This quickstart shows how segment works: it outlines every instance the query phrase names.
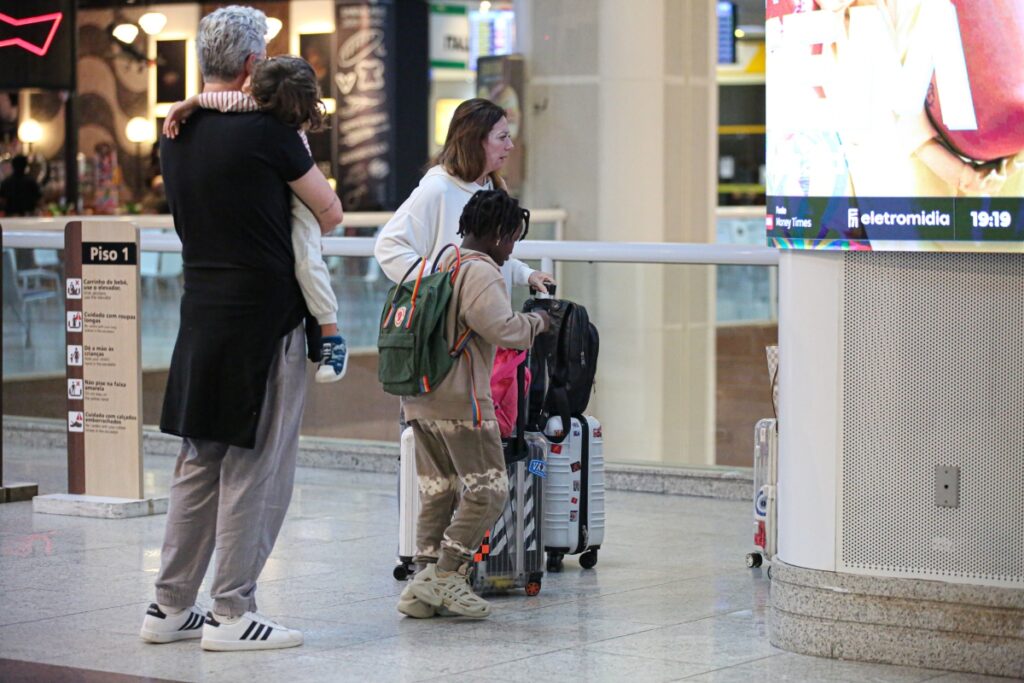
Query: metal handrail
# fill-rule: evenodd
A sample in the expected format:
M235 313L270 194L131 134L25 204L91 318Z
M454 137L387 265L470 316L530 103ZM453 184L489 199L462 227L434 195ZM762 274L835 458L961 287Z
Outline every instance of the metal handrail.
M531 221L556 223L556 240L527 240L516 245L516 256L522 259L543 261L542 268L549 270L553 262L635 263L669 264L778 266L779 254L775 248L730 244L582 241L559 240L567 213L559 209L542 209L531 213ZM168 229L172 227L171 216L153 216L22 218L6 218L1 221L4 247L63 249L63 226L70 220L107 221L112 220L136 223L142 229L140 240L143 251L180 252L181 244L176 234L150 232L154 228ZM323 254L328 256L373 257L373 237L324 237ZM375 227L384 223L392 214L384 212L348 214L344 226L349 227Z
M740 218L749 219L764 218L766 214L766 206L720 206L716 208L716 217L721 218Z
M779 261L778 251L772 248L725 244L661 243L623 242L565 241L560 242L527 240L516 245L515 255L520 259L571 262L731 265L777 266ZM8 248L29 248L62 249L64 245L64 234L51 231L9 231L5 229L3 233L3 247ZM371 238L345 237L324 237L323 242L323 255L331 256L372 257L375 239ZM143 232L141 236L142 251L181 252L181 244L175 234L154 234Z

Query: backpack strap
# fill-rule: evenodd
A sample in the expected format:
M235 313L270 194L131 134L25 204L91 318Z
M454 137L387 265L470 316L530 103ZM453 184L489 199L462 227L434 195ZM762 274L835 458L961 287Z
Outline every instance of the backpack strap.
M448 249L454 249L456 255L455 265L453 272L457 273L461 264L461 252L458 246L453 243L448 243L438 253L433 262L431 272L434 273L438 272L442 257ZM453 284L454 282L454 275L453 277Z
M482 413L480 407L475 385L473 378L473 359L472 355L468 353L466 348L470 340L475 336L475 332L471 328L467 328L456 342L449 353L452 358L456 358L461 355L465 354L470 367L470 388L472 419L475 427L480 428L482 425Z
M549 437L552 442L561 443L569 433L571 426L571 414L567 389L566 350L566 325L574 304L562 300L559 304L561 308L548 311L552 319L552 325L548 333L551 337L545 350L548 381L544 399L543 410L547 417L557 415L561 419L563 435L557 438Z
M407 329L410 328L416 308L416 303L421 283L424 275L427 259L422 257L422 262L410 300L410 307L405 326Z
M568 436L571 425L571 414L567 390L564 385L552 382L548 389L545 402L547 406L548 413L552 415L558 415L562 423L562 427L563 433L561 437L547 437L554 443L561 443Z
M525 440L525 436L528 401L525 376L527 371L526 367L529 361L529 353L516 368L517 404L516 435L515 440L515 451L517 456L521 456L526 451Z
M482 413L473 380L474 372L472 355L468 353L466 347L475 335L474 331L469 327L459 336L449 353L454 358L465 354L470 367L470 389L472 420L475 427L479 429L482 425ZM441 256L447 248L454 248L456 253L455 262L450 268L453 286L464 262L475 260L484 260L484 255L470 254L463 257L457 246L453 244L447 244L441 251L435 259L433 267L434 273L439 269Z
M410 301L409 315L407 317L405 327L410 329L421 283L425 273L428 261L427 257L422 257L412 265L400 281L399 286L406 280L418 264L420 269L416 279ZM459 249L455 244L449 243L439 252L433 263L431 273L437 272L440 260L444 252L450 248L454 248L456 255L456 263L452 277L452 282L460 267L462 259ZM400 287L396 287L385 323L389 320L393 310L394 299Z
M398 282L395 287L390 300L388 308L388 313L383 322L382 327L387 326L394 311L394 301L401 289L401 285L405 282L416 267L419 266L420 270L417 279L414 292L418 291L419 284L422 279L427 261L426 257L422 257L412 264L402 278ZM413 302L415 299L415 292L414 294Z
M434 262L434 272L437 272L440 262L441 253L450 247L456 249L456 259L454 264L450 267L453 286L457 276L461 269L463 263L475 260L483 260L483 255L469 254L463 257L458 248L453 244L449 244L444 247ZM468 327L456 340L449 352L452 357L456 357L464 351L466 346L476 333Z
M466 352L466 357L470 367L470 386L471 408L472 419L474 426L478 429L482 427L482 412L480 408L479 400L476 391L475 384L473 380L474 370L473 356ZM462 351L465 352L465 346Z

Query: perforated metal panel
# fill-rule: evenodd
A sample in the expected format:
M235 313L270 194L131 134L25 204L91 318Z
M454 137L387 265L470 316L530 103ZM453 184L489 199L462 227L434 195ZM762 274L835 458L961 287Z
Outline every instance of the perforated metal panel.
M842 445L839 567L846 571L1001 585L1024 585L1024 254L848 253L844 260ZM960 498L958 508L936 505L936 464L960 467Z

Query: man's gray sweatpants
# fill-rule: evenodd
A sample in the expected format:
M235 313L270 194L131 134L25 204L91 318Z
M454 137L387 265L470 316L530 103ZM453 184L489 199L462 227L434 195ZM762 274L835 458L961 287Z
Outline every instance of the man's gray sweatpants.
M247 449L211 441L185 438L176 465L169 495L169 508L159 574L156 583L156 601L167 606L184 609L193 605L215 548L217 556L211 588L214 612L231 618L256 609L255 592L257 579L275 543L292 495L300 426L306 393L305 342L302 324L280 340L268 377L267 389L258 424L255 449Z

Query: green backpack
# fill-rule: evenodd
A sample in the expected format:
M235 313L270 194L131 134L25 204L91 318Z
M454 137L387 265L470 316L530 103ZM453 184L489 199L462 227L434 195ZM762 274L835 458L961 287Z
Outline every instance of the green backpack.
M463 260L457 246L450 244L444 247L435 259L430 273L425 275L428 259L423 257L413 265L398 284L391 288L382 314L378 339L378 378L387 393L402 396L415 396L428 393L438 386L448 373L472 336L472 330L467 330L454 345L450 345L445 332L447 310L453 293L455 279ZM456 256L454 264L450 269L438 270L442 255L449 248L455 249ZM418 266L419 272L414 281L406 281Z

